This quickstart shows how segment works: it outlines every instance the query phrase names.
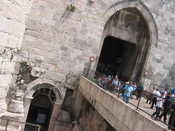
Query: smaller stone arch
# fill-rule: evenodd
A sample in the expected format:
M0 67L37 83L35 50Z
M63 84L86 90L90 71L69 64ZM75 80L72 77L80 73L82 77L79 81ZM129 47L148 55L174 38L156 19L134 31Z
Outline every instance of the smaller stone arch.
M36 91L35 87L42 84L47 84L52 86L53 87L52 90L54 90L55 96L56 94L57 99L62 100L63 100L64 96L63 90L62 92L61 89L57 88L57 86L59 86L55 81L47 79L39 79L41 78L37 79L34 81L28 84L26 93L25 94L26 97L31 97L31 99L34 93L35 91L36 93Z
M28 121L29 116L31 116L30 110L32 105L33 102L37 100L36 99L40 98L41 99L40 97L37 97L37 93L39 94L43 92L41 90L47 91L49 88L50 90L48 94L52 94L53 92L53 95L48 95L50 102L52 102L52 108L48 108L50 109L49 124L47 128L52 128L52 127L54 123L54 116L58 116L57 115L61 109L62 104L64 99L64 95L65 91L63 89L64 87L60 84L54 81L54 80L38 78L34 81L28 84L24 99L24 120L27 121ZM51 96L57 97L56 98L56 100L54 97L54 101L52 98ZM24 128L28 128L27 126ZM53 102L51 101L53 100ZM46 105L45 103L44 105ZM59 87L61 88L58 88Z

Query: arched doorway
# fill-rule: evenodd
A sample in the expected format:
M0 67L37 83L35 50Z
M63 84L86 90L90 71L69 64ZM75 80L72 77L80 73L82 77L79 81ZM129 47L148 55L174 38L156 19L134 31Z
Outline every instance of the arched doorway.
M115 76L116 74L120 76L120 79L129 79L130 76L132 72L132 69L134 65L134 61L136 58L136 45L130 42L119 39L111 36L107 36L104 40L104 42L99 60L99 63L97 68L97 72L104 73L104 74L109 75Z
M124 80L128 80L139 81L142 79L142 75L144 70L145 64L147 60L148 56L149 50L151 46L150 31L147 22L141 12L135 7L127 7L129 8L124 8L119 10L110 17L106 24L104 28L102 42L101 50L96 68L96 75L100 74L113 75L118 75L120 79Z
M52 110L53 112L54 105L56 101L56 95L52 89L52 85L48 84L41 84L34 87L36 90L34 94L33 93L33 98L31 102L27 117L26 122L28 123L35 124L40 125L42 131L47 131L49 127L50 120L52 115ZM25 131L37 131L36 127L32 126L31 126L28 124L25 127Z

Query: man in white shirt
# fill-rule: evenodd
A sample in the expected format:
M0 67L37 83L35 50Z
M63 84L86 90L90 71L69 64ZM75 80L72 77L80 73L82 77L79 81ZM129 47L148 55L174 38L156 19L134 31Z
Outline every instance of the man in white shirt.
M156 96L159 97L161 96L160 90L159 92L159 89L156 89L156 91L152 93Z
M155 120L159 120L158 119L160 115L161 110L163 106L163 99L160 95L160 97L157 97L156 107L156 111L153 113L151 117L154 118L155 115Z
M153 109L154 105L156 105L157 100L158 99L156 98L161 96L160 90L159 92L159 89L155 89L154 91L153 89L153 95L152 104L150 108Z

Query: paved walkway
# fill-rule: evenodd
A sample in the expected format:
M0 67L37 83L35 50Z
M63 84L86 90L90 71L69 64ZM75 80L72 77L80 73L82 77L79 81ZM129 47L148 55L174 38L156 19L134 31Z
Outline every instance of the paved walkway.
M152 106L150 104L146 103L146 100L143 96L141 99L139 104L139 108L137 110L138 101L134 95L133 98L134 99L130 99L129 104L129 105L131 108L136 110L147 118L162 126L163 127L165 127L167 131L169 131L168 128L167 123L165 123L162 121L155 120L151 118L151 116L153 113L154 111L155 113L155 106L154 109L149 108ZM114 94L117 96L118 96L118 93ZM168 123L168 119L169 119L168 117L167 121ZM121 96L120 98L122 99Z
M151 104L146 103L146 99L142 97L140 103L139 102L139 107L141 110L142 111L149 115L150 115L154 114L152 113L155 112L155 106L154 109L149 108L151 107ZM138 103L138 99L137 101L134 97L134 99L132 99L131 98L130 103L137 107ZM169 115L167 118L167 123L163 123L167 125L168 123ZM161 121L162 123L164 122L162 121ZM163 116L162 119L163 121Z
M142 97L139 104L139 108L141 108L141 110L142 110L149 114L150 115L155 111L155 107L154 109L149 108L152 106L149 104L145 102L147 101L143 98ZM130 100L130 103L136 106L138 105L138 100L137 100L134 98Z
M158 121L151 118L151 116L153 113L154 111L155 113L155 106L154 109L149 108L152 106L150 104L146 103L146 99L142 97L140 101L138 111L144 115L146 117L150 118L151 119L162 126L167 127L165 128L169 128L167 126L169 117L168 115L167 123L165 123L162 121ZM133 107L134 105L135 110L136 108L137 110L138 100L135 100L137 99L133 96L133 99L130 99L130 103ZM162 119L163 121L163 118Z

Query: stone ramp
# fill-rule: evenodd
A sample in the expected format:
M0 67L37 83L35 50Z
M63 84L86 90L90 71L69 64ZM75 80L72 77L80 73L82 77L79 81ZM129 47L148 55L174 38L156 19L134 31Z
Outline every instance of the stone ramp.
M166 126L162 124L151 119L148 115L138 111L131 105L125 103L115 95L103 89L94 83L82 76L80 79L80 82L78 90L90 103L96 110L96 111L100 113L100 114L114 129L124 131L166 131L168 130Z

